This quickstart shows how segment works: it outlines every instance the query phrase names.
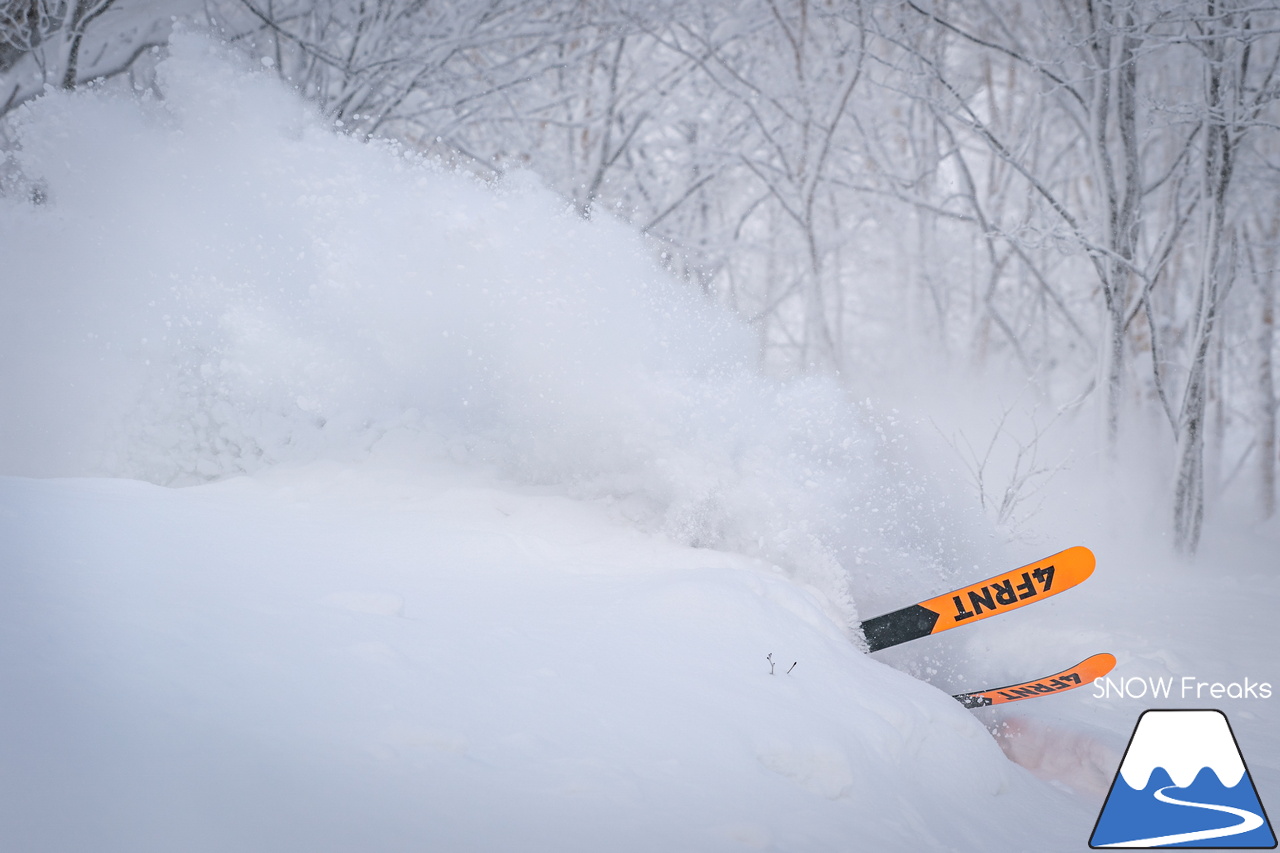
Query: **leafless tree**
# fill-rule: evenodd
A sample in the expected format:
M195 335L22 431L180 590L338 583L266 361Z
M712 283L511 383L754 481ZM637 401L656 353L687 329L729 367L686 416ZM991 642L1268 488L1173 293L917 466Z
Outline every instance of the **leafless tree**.
M1144 408L1167 421L1176 452L1169 457L1175 537L1184 550L1195 549L1206 504L1243 464L1255 469L1262 515L1275 509L1275 194L1253 192L1277 174L1280 6L1239 0L1095 0L1089 3L1028 4L1019 0L890 0L876 4L827 0L718 0L681 6L650 0L478 0L445 4L413 0L205 0L200 17L308 97L338 126L362 138L388 137L491 176L515 167L533 170L584 217L607 211L635 223L670 270L738 311L758 328L762 364L783 372L814 370L853 377L911 331L909 347L929 337L943 353L969 352L976 367L1037 377L1038 406L1093 396L1113 455L1132 413ZM168 5L157 0L2 0L0 9L0 114L51 86L71 87L130 68L168 35Z
M48 85L70 89L90 80L110 78L128 72L142 55L167 43L170 21L163 13L163 4L152 0L0 0L0 116L42 93Z

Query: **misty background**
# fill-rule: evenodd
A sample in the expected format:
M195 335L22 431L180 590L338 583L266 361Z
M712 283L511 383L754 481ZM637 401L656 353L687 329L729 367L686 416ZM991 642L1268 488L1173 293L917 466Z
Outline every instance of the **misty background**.
M737 318L737 367L775 378L804 376L838 384L849 398L907 412L907 430L967 480L973 497L1004 536L1026 535L1047 483L1068 468L1099 502L1138 479L1155 524L1180 551L1195 551L1206 515L1272 518L1276 499L1275 283L1278 228L1276 104L1280 9L1241 2L1115 2L1046 5L1015 2L478 2L226 0L7 0L0 15L0 89L7 203L41 205L82 193L96 224L123 215L140 176L121 177L106 139L44 157L22 130L29 107L50 90L118 90L155 106L172 97L157 71L175 28L208 32L255 73L279 78L352 143L394 144L397 151L488 182L541 184L582 222L620 221L642 236L634 243L681 284L646 296L650 308L699 300L725 307ZM353 227L352 210L301 210L251 170L268 156L247 142L242 150L216 145L217 169L187 178L228 194L239 171L261 198L253 227L226 222L241 258L175 286L206 302L283 261L282 244L315 237L315 217L347 215L364 254L290 259L306 277L333 275L332 265L392 264L391 277L412 278L425 262L395 254L417 241L412 213L365 199L379 226ZM133 461L79 441L77 464L175 484L252 468L269 450L242 442L233 450L210 446L181 462ZM187 410L151 428L199 433L201 419L221 418L206 366L169 362L171 384L188 382ZM50 244L29 267L7 258L5 297L39 302L54 268L83 261ZM70 403L9 387L21 402L4 420L11 473L46 471L15 436L49 431L18 411ZM74 302L136 325L140 307L98 291ZM487 368L477 358L427 394L450 396ZM415 330L399 364L431 358L439 344ZM280 370L306 371L300 340L271 356ZM14 353L39 351L27 322L6 334ZM145 254L155 250L134 226L110 239ZM340 319L380 310L375 300L351 295ZM547 341L592 360L590 339ZM296 407L322 419L323 401L306 396ZM472 316L491 316L496 304L472 304ZM261 346L285 347L278 326ZM173 447L178 437L150 435L151 444ZM60 420L69 430L86 424L78 413ZM58 188L49 169L71 170ZM524 290L539 311L551 304ZM298 108L281 103L281 123Z

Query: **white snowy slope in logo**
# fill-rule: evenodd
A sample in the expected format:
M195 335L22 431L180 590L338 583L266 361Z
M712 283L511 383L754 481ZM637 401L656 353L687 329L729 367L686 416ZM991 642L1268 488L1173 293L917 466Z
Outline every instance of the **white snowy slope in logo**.
M1144 790L1155 767L1164 767L1176 787L1189 787L1203 768L1208 767L1214 771L1223 785L1230 787L1237 785L1245 773L1245 766L1234 741L1226 719L1221 713L1213 710L1167 713L1149 712L1141 717L1120 770L1125 782L1135 790Z

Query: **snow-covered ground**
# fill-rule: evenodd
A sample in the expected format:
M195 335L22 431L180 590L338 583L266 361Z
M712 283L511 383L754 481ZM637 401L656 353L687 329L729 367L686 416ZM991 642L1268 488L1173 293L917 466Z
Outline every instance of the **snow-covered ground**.
M252 850L973 850L1082 850L1133 723L1143 707L1202 707L1207 703L1093 699L1090 689L978 713L963 710L944 690L995 685L1049 671L1101 648L1116 651L1125 677L1191 673L1213 680L1269 677L1275 580L1237 576L1203 595L1200 578L1177 575L1143 598L1105 551L1091 584L1031 611L917 643L917 660L945 641L965 660L936 689L860 652L815 594L758 559L680 545L637 528L610 505L574 500L446 463L413 466L376 459L358 465L320 463L176 491L122 479L0 480L0 732L0 811L6 850L197 851ZM1265 805L1280 788L1274 699L1212 703L1228 712ZM987 726L1037 775L1007 760Z
M979 721L947 696L860 653L812 594L756 560L677 545L621 522L609 510L456 470L413 472L321 465L181 491L105 480L3 481L3 709L6 835L14 850L783 850L1020 848L1030 813L1042 829L1067 838L1090 820L1089 809L1007 761Z
M1141 476L1095 507L1070 475L1056 481L1032 542L1003 546L965 492L892 408L851 401L833 382L775 383L756 376L749 330L696 301L653 268L638 237L615 222L577 220L528 178L492 187L331 131L275 82L249 73L199 37L179 36L162 73L165 101L99 92L47 95L23 117L21 173L45 203L0 197L0 394L0 649L0 851L587 850L1082 850L1138 713L1149 707L1220 707L1229 715L1264 804L1280 801L1280 699L1095 698L1090 688L995 709L966 712L948 694L1022 681L1110 650L1120 677L1280 684L1275 664L1278 531L1217 521L1195 566L1181 566L1147 527ZM1031 608L868 657L858 646L857 621L1077 544L1094 548L1099 569L1086 585Z

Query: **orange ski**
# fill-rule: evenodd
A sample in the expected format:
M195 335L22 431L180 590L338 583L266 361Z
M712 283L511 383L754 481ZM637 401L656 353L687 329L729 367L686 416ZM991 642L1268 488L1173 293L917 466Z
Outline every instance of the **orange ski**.
M986 707L1069 690L1089 683L1108 674L1116 663L1115 657L1108 653L1100 653L1090 657L1070 669L1037 680L979 692L961 694L953 696L967 708Z
M1091 550L1082 546L1076 546L1031 564L971 585L865 621L861 626L870 651L875 651L1022 607L1076 586L1092 574L1096 562Z

